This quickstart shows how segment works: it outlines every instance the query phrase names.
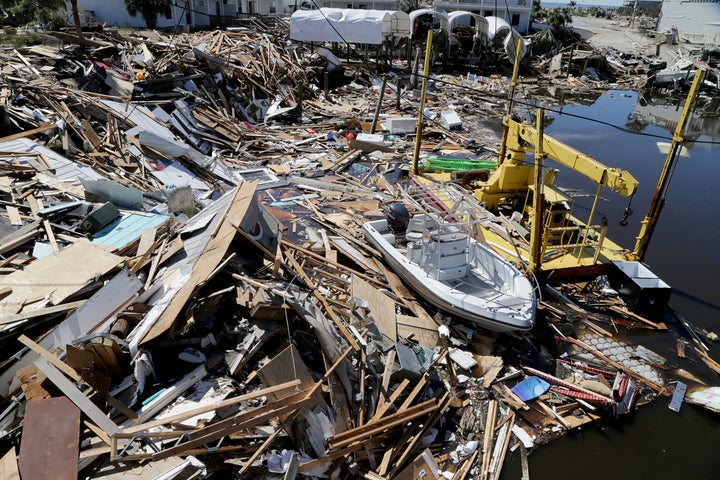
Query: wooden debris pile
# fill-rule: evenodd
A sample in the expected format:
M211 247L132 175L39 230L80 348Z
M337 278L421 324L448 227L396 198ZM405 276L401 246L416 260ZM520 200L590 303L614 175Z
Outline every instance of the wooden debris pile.
M390 131L360 114L377 102L390 118L400 118L407 108L367 84L310 101L302 124L288 122L284 109L296 107L298 86L308 81L297 59L262 33L216 32L163 39L100 39L63 53L64 68L37 69L33 53L17 54L1 84L6 135L0 139L0 336L5 355L0 373L0 441L3 471L29 478L151 478L400 478L499 478L506 455L521 445L521 451L604 415L631 411L638 383L652 388L646 399L663 392L662 380L640 363L630 364L609 351L623 347L565 330L594 321L572 319L593 307L637 321L620 303L584 292L587 306L558 290L561 300L544 304L550 325L528 335L498 335L447 319L426 307L384 264L359 232L361 223L381 215L384 203L407 199L403 175L412 132ZM440 123L425 132L424 153L481 148L475 139ZM552 350L573 355L571 367L556 368L555 358L532 359L523 355L548 331L565 340ZM427 111L444 111L443 95L456 99L456 112L469 113L472 97L459 97L458 83L477 80L440 81ZM542 393L530 395L518 385L541 380L548 384ZM583 383L575 382L577 363L591 364ZM416 106L416 93L406 89L402 98ZM496 78L482 84L504 89L505 82ZM611 333L595 324L592 334ZM73 77L59 74L75 66Z

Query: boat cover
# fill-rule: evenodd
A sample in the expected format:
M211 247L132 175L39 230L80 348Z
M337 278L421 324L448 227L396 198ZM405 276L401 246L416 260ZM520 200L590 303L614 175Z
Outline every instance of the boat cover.
M410 33L410 16L402 11L326 8L322 8L318 10L299 10L293 13L290 19L290 38L295 41L379 44L392 37L408 37Z

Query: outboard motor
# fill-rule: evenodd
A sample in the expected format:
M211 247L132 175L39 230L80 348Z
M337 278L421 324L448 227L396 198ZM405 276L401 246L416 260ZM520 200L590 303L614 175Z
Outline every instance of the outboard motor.
M408 227L410 216L408 211L404 204L398 202L394 202L387 207L385 215L390 229L395 235L404 234Z

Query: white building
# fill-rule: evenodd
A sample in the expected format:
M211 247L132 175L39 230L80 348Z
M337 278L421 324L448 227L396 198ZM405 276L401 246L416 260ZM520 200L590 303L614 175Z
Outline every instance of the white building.
M371 10L381 10L396 11L398 2L394 0L314 0L273 0L171 0L171 15L158 15L157 28L192 27L205 27L231 23L232 19L249 14L269 15L288 14L300 9L312 9L326 7ZM146 23L140 14L134 17L127 12L124 0L78 0L78 7L81 12L81 18L92 18L96 21L111 26L146 27Z
M315 0L315 3L311 0L298 0L297 9L335 8L344 9L373 10L398 11L398 2L395 0ZM295 3L291 0L286 0L283 2L280 0L265 0L274 3L278 3L278 10L281 5L285 8L284 13L290 13L295 11Z
M171 0L171 15L159 15L157 19L157 28L163 28L206 27L220 23L230 18L235 18L240 11L240 2L247 4L253 0ZM98 22L111 26L125 26L142 28L147 26L145 21L139 13L134 17L129 14L124 0L78 0L78 9L85 18L93 18ZM67 11L71 11L69 5Z
M696 43L717 45L720 41L720 0L664 0L662 6L657 28L661 32L676 29L680 38Z
M532 0L505 0L501 1L493 0L434 0L433 6L435 10L448 12L457 11L465 11L478 14L484 17L496 16L503 19L517 31L523 34L527 34L530 27L530 18L532 11Z

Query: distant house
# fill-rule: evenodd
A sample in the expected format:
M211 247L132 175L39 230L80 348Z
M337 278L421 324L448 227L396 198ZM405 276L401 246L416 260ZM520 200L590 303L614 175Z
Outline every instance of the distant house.
M228 19L235 18L241 10L241 4L252 4L253 0L172 0L170 15L158 15L157 22L157 28L190 27L204 27L226 23ZM97 22L106 24L108 26L125 26L141 28L147 26L145 21L141 15L131 16L127 10L125 0L78 0L78 8L84 18L94 18Z
M505 20L516 32L527 34L530 26L530 18L532 11L533 0L507 0L500 2L493 0L434 0L433 4L434 10L447 12L460 11L465 11L478 14L484 17L498 17Z
M260 4L265 3L274 4L277 12L286 13L291 13L297 10L312 10L320 8L331 8L348 9L369 10L398 11L398 0L299 0L296 3L292 0L265 0L265 2L261 0L257 0Z
M663 0L623 0L623 6L631 8L638 12L646 11L661 7L661 5Z
M676 30L679 36L694 43L701 43L718 45L720 41L720 0L664 0L662 6L657 27L658 32Z
M398 0L255 0L171 0L171 14L167 16L163 15L157 17L157 27L161 28L186 27L205 27L232 23L233 19L248 14L271 15L289 14L299 9L308 10L323 7L397 11ZM126 10L125 0L78 0L78 6L81 11L81 18L93 18L98 22L111 26L147 27L142 15L132 16Z

